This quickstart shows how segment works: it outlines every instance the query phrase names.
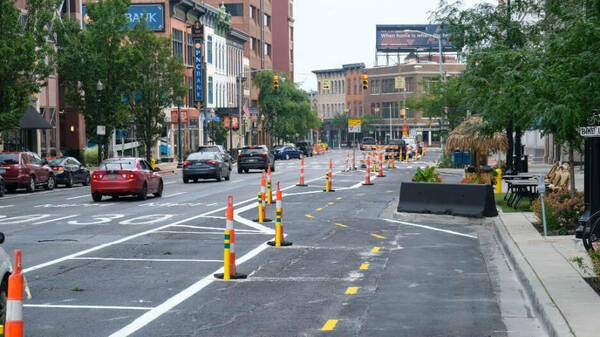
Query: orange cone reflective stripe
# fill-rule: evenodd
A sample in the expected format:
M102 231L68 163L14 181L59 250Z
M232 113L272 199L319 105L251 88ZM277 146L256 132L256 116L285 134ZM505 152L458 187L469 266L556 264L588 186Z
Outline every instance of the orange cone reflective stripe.
M8 294L6 310L5 337L23 337L23 285L22 262L22 257L21 250L15 250L15 259L14 272L9 276L8 287Z

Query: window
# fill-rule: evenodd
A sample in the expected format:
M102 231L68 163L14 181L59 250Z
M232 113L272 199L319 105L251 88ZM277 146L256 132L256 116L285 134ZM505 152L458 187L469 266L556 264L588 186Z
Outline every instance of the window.
M208 89L208 104L212 104L213 102L213 79L210 75L208 78L208 85L207 83Z
M271 45L267 43L265 43L264 46L264 55L269 56L271 56Z
M358 79L354 78L353 83L353 92L355 96L357 93L357 80Z
M289 40L292 41L294 40L293 35L294 28L291 25L289 28Z
M358 86L359 90L359 94L362 94L363 90L363 87L361 82L361 85Z
M252 36L250 39L250 50L255 50L255 40Z
M186 32L187 38L187 65L191 67L193 66L194 62L194 46L191 34L187 34Z
M207 38L207 52L206 50L207 56L207 62L210 64L212 64L213 53L212 42L212 36L209 35Z
M318 91L320 95L322 93L321 88L321 83L322 82L318 81Z
M236 3L232 4L225 4L226 11L234 17L239 16L243 17L243 4L241 3Z
M263 23L264 26L270 28L271 26L271 16L267 15L269 14L264 14Z
M254 19L255 15L255 11L254 6L250 5L249 8L249 15L250 19Z
M363 107L362 102L359 102L359 116L362 116L363 114Z
M347 81L347 95L351 95L351 81L349 78Z
M187 77L188 91L188 106L193 106L194 98L194 84L193 77Z
M183 42L182 31L175 29L172 30L173 48L173 55L178 57L183 60Z

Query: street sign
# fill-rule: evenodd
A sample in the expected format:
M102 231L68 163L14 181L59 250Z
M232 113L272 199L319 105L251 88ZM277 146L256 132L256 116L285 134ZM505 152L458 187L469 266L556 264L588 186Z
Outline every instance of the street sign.
M360 133L361 131L361 125L350 125L349 123L348 128L348 132L351 133Z
M600 137L600 126L588 126L586 127L580 127L579 130L581 136L586 137Z
M362 124L362 121L359 119L349 119L348 121L348 125L359 126L363 125Z
M98 125L97 128L97 135L102 135L103 137L106 133L106 127L103 125Z
M322 90L330 90L331 88L331 80L329 79L323 79L322 84Z
M405 89L405 77L401 76L397 76L396 78L395 76L395 89Z

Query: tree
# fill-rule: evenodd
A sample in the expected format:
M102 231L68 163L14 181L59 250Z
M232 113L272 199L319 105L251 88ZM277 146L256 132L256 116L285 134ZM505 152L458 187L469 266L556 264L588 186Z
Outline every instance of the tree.
M186 92L186 88L182 85L184 78L184 67L180 59L171 55L170 39L156 36L143 19L140 24L136 24L128 36L129 43L128 54L129 59L127 63L132 66L132 80L128 84L126 97L130 112L135 123L138 137L145 146L146 151L145 156L149 162L152 154L151 150L164 130L165 126L165 115L163 110L171 105L174 101L182 99Z
M259 120L262 124L265 131L287 142L292 142L303 136L309 129L320 128L321 122L314 110L312 110L308 96L305 92L299 89L282 74L277 74L279 77L279 89L274 89L273 84L274 73L270 71L262 71L257 74L254 80L254 84L260 89L259 102L261 109Z
M360 118L361 120L361 130L363 133L371 131L375 129L374 125L377 124L381 123L382 121L381 117L375 114L365 114Z
M85 118L88 138L96 137L96 126L101 124L106 126L106 135L111 135L114 129L125 125L130 119L128 104L123 101L123 94L127 93L131 84L135 79L135 64L131 64L130 47L127 43L128 27L129 22L126 16L129 6L129 0L99 0L101 1L87 3L87 13L91 20L82 31L77 21L69 18L65 18L59 28L58 41L58 58L59 74L66 89L65 100L68 109L82 112ZM99 80L103 83L102 100L102 120L98 121L98 97L96 85ZM111 137L103 137L103 148L108 154L108 142Z
M219 144L221 145L226 143L228 133L228 129L227 129L223 126L223 122L217 121L209 121L207 125L208 132L208 136L209 136L211 140L213 140L215 144Z
M25 22L19 20L20 10L16 8L13 1L7 0L0 0L0 54L0 108L0 131L6 131L16 127L29 104L30 95L38 93L41 87L46 85L45 80L54 70L55 51L53 47L55 15L59 1L55 0L28 0L26 9Z

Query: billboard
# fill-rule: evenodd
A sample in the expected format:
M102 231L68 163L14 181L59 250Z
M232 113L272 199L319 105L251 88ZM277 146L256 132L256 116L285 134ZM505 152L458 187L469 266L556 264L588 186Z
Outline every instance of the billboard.
M376 48L378 52L400 52L425 51L438 52L438 39L415 32L406 32L405 30L421 31L433 35L438 35L440 30L439 25L419 24L415 25L376 25ZM447 36L444 32L442 35L442 50L446 52L452 52L456 51L456 47L447 41Z
M150 29L157 31L165 31L164 20L164 4L160 3L155 4L130 4L128 13L125 14L128 19L130 28L133 28L136 23L140 23L142 17L144 17ZM89 24L93 24L87 14L87 10L86 5L82 5L82 20L84 25Z

